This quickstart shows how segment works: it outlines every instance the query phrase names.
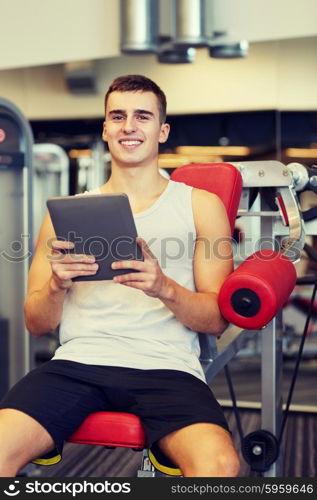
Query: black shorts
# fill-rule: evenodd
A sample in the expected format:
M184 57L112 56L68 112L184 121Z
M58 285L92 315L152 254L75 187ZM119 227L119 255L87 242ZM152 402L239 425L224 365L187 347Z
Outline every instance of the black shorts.
M156 444L159 439L176 430L191 424L201 422L216 424L228 430L228 426L222 410L207 384L190 374L175 370L145 370L116 367L89 365L65 360L53 360L45 363L22 378L8 393L0 403L0 408L11 408L19 410L29 415L39 422L51 434L57 449L34 462L48 465L60 461L64 441L74 432L89 414L98 411L113 411L133 413L141 419L147 439L147 445L150 449L150 457L157 468L162 463L165 468L176 468L162 453Z

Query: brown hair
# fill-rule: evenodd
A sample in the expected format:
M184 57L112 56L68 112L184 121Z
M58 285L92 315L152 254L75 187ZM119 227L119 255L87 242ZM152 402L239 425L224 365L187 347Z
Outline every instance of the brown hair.
M109 87L105 96L105 110L106 108L108 99L110 94L115 91L122 92L134 92L138 91L147 92L151 92L155 94L158 100L158 104L160 115L160 120L161 124L165 122L166 116L166 97L164 93L157 84L150 79L142 75L126 75L118 77L113 81Z

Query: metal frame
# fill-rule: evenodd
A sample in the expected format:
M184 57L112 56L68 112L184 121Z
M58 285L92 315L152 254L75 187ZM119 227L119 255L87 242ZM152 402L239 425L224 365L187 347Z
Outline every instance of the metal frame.
M34 163L33 174L33 196L34 232L35 238L38 232L39 227L46 213L46 200L52 196L67 196L69 193L69 158L65 150L56 144L48 143L33 144L33 159ZM51 181L55 179L55 183Z
M299 208L297 197L293 187L292 171L278 161L234 163L242 174L244 193L241 199L238 215L260 217L260 235L273 244L278 243L282 252L295 262L299 260L299 254L304 245L305 231ZM268 431L278 437L282 420L282 373L283 369L282 346L282 335L283 331L280 313L266 326L261 337L261 428ZM202 351L201 361L208 384L229 361L233 359L244 343L243 335L246 331L231 324L219 340L209 336L200 334L200 340ZM247 208L248 195L247 190L254 187L264 188L273 186L282 199L288 220L284 221L285 215L280 211L269 211L265 201L260 195L260 211ZM263 475L267 477L277 477L282 475L283 454L281 449L278 460ZM282 245L279 244L282 236Z
M24 156L24 165L21 171L21 182L20 186L14 186L17 190L16 196L22 197L21 217L22 221L18 242L21 246L21 252L24 257L22 262L11 262L11 264L16 266L15 270L23 279L12 279L8 285L7 294L8 296L10 286L19 288L6 312L8 311L10 315L9 356L9 386L13 385L30 370L31 349L31 345L29 333L25 327L23 313L23 302L26 292L27 282L27 278L32 252L32 243L33 239L32 230L32 171L33 159L32 155L33 137L32 131L28 122L22 113L13 103L6 99L0 97L0 112L7 116L16 123L20 131L19 141L20 151ZM8 169L13 168L8 165Z

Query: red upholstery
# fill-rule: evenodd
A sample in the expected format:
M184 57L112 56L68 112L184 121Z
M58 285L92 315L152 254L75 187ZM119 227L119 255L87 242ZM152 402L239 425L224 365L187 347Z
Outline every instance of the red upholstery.
M192 186L218 195L223 202L226 208L232 231L234 227L240 200L242 188L242 178L239 170L232 165L227 163L208 163L203 164L189 164L175 169L171 175L172 180L184 183Z
M76 443L89 444L119 447L124 447L138 449L143 449L146 445L146 440L144 431L139 418L135 414L125 413L100 411L92 414L87 417L81 425L68 439L69 442Z
M266 325L277 314L278 310L282 308L295 286L296 282L296 274L295 267L289 259L281 254L272 250L264 250L264 249L253 254L244 261L227 279L220 290L219 299L219 303L220 309L223 315L229 322L246 329L257 329ZM238 313L234 306L232 298L234 293L241 290L243 299L243 290L250 290L256 294L260 303L259 311L255 314L248 317ZM246 312L248 315L248 304L246 304Z

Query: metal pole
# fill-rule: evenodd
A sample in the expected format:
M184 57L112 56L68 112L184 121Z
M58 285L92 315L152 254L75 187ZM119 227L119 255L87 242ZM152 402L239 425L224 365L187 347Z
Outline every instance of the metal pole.
M269 324L262 334L261 373L261 387L262 396L261 425L263 430L268 430L278 438L282 419L282 352L281 323L280 318L275 317ZM279 456L276 462L273 463L269 470L264 473L264 477L281 477L283 469L283 454L281 449Z
M261 337L261 397L262 401L261 414L261 426L263 430L269 431L277 437L280 429L282 418L282 334L281 312L267 326L263 331ZM261 220L261 243L265 241L264 246L274 249L274 223L272 217L263 217ZM279 457L275 463L273 463L269 470L264 473L264 477L278 477L282 475L282 453L280 452ZM261 200L261 210L267 209L263 200Z

